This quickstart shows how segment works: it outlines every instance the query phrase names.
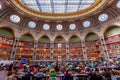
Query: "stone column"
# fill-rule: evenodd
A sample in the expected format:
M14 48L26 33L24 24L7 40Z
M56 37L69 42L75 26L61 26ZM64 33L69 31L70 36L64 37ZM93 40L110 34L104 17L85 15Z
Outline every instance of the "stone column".
M33 56L33 60L36 60L36 57L38 45L38 40L34 40L34 45Z
M105 36L99 36L100 41L103 53L104 58L107 60L109 59L109 56L106 44L104 37Z
M13 46L11 52L10 60L14 60L16 55L17 49L17 47L19 43L20 38L16 37L14 39Z
M70 57L69 52L69 41L67 41L65 42L66 46L66 60L69 60Z
M54 41L50 41L50 60L53 60L54 48Z
M82 39L81 41L83 54L84 60L87 61L88 60L87 55L85 42L85 39Z

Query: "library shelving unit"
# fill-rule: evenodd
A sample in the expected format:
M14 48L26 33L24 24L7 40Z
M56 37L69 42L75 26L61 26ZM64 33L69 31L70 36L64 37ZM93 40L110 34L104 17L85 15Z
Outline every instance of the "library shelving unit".
M15 39L11 38L0 36L0 58L4 59L2 58L6 59L9 59L12 48L14 40Z
M63 61L66 57L66 44L65 43L61 43L57 42L58 43L54 43L54 55L53 53L54 60L57 60L60 55Z
M24 58L28 59L32 59L33 55L33 50L34 50L33 46L34 48L34 43L33 42L25 41L19 41L17 48L16 54L16 58L14 59Z
M93 40L89 41L86 41L85 43L86 47L86 51L88 59L91 60L96 60L102 58L102 49L101 44L99 40Z
M110 58L116 58L120 57L120 34L115 35L111 36L105 38L107 48Z
M83 55L81 42L69 42L69 49L70 59L72 60L77 59L81 59L82 60L83 59Z
M37 60L50 60L50 43L40 42L39 41L38 45L36 57Z

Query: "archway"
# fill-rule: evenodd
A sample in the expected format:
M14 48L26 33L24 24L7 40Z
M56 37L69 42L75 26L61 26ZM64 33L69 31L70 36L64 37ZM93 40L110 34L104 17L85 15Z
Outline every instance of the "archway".
M39 38L38 44L38 48L37 52L38 52L36 55L37 59L40 60L50 60L50 40L48 36L41 36L43 37Z
M7 27L4 27L0 28L0 58L2 59L6 59L4 60L8 59L6 60L10 59L10 56L13 44L15 35L14 36L14 32L11 28Z
M101 46L100 43L101 45L98 35L93 32L91 32L87 34L85 38L85 42L86 48L87 58L90 60L98 60L102 59L102 56L103 54L101 50Z
M108 53L110 57L110 58L115 59L120 58L120 48L119 50L120 42L120 27L118 26L112 26L110 27L106 30L104 34L105 38L106 45L107 47Z
M79 37L75 35L74 35L70 37L69 40L69 48L70 60L79 60L83 59L83 55L82 50L81 41Z
M20 39L17 49L18 50L16 54L16 59L27 58L25 59L32 60L33 56L34 44L34 40L33 36L29 33L25 33L27 34L23 34L20 38Z
M54 60L58 60L58 57L61 57L62 60L65 60L66 56L66 48L65 39L61 36L57 36L54 41L54 55L53 53Z

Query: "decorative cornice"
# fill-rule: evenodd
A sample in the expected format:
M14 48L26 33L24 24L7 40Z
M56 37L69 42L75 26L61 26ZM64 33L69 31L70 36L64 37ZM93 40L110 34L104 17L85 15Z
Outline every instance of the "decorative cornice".
M85 15L90 15L88 14L93 13L101 8L102 8L109 3L109 0L96 0L96 2L94 4L87 8L79 11L78 12L64 13L46 13L34 10L26 6L19 0L12 0L8 1L10 2L13 7L14 5L14 9L15 7L17 11L19 9L25 13L29 14L35 17L46 20L64 20L73 19L77 19L81 17L82 16L83 17Z

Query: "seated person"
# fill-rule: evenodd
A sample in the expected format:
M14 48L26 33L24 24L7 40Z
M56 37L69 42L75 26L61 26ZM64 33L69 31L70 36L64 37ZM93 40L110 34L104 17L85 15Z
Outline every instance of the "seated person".
M107 80L111 80L111 74L108 69L104 69L104 70L102 74Z
M44 78L45 76L45 75L42 70L39 70L36 74L36 80L40 80Z
M94 71L90 72L89 76L89 80L103 80L102 76L98 73Z
M30 72L26 72L24 76L23 76L21 80L30 80L31 75Z
M50 75L49 80L57 80L56 77L57 75L54 69L53 68L50 72Z
M72 76L71 75L68 71L67 69L66 72L64 74L63 80L72 80Z

